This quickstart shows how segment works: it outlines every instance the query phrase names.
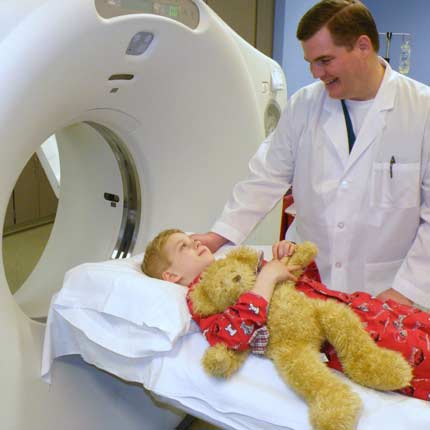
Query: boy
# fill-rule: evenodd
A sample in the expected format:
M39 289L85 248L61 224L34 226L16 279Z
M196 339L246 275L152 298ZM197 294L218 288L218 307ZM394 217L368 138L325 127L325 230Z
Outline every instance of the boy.
M256 282L253 288L239 297L236 303L221 314L217 314L206 318L201 318L193 313L192 304L188 294L187 300L190 312L211 345L222 342L232 349L243 350L250 348L255 352L259 351L258 345L262 336L267 336L265 329L268 305L275 286L279 282L288 279L297 280L290 272L298 267L287 267L283 261L275 258L263 266L261 270L257 275ZM199 279L200 275L214 260L213 254L208 248L179 230L172 229L161 232L147 247L142 265L143 272L149 276L176 283L192 289ZM285 254L289 256L294 252L294 244L284 241L283 245Z
M292 255L296 246L289 241L281 241L272 246L274 259L263 266L257 276L257 280L253 289L241 295L235 304L222 313L205 318L201 318L194 314L189 295L187 300L190 312L211 345L222 342L232 349L241 350L249 348L255 353L261 353L261 342L268 334L264 331L267 317L267 308L275 286L278 282L288 279L296 280L296 288L313 298L322 300L331 299L345 303L360 317L366 330L378 345L402 353L414 369L414 376L410 387L400 391L405 394L430 401L430 314L411 306L401 304L391 300L383 302L363 292L348 294L330 290L323 285L311 265L297 281L289 271L298 267L286 267L283 259L278 259L278 255ZM160 233L147 247L142 265L143 272L149 276L180 284L191 289L199 280L200 274L215 260L209 249L198 241L179 230L167 230ZM334 350L330 345L325 345L323 349L327 356L329 367L343 370Z

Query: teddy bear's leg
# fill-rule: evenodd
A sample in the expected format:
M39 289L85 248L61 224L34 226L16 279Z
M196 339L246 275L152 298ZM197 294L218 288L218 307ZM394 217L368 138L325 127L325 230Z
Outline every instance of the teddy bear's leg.
M321 361L318 349L311 345L298 342L294 345L289 343L288 347L281 347L271 353L271 357L284 381L306 400L309 406L309 418L314 430L354 430L361 407L361 401L357 395Z
M219 343L214 346L208 348L205 353L202 359L202 363L204 368L207 373L213 376L223 378L228 378L241 367L248 355L250 351L236 351L229 349L222 343Z
M393 390L402 388L408 385L412 377L412 371L410 366L401 354L378 346L364 329L358 316L349 308L342 304L330 300L319 303L319 319L328 341L333 345L342 364L345 373L353 380L362 385L381 390Z

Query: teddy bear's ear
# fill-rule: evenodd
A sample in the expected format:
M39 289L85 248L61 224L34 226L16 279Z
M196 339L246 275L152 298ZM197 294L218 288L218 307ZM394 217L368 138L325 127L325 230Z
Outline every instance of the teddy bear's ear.
M241 263L246 264L253 269L257 269L260 260L258 251L248 247L244 246L239 247L234 249L227 254L228 258L236 260Z

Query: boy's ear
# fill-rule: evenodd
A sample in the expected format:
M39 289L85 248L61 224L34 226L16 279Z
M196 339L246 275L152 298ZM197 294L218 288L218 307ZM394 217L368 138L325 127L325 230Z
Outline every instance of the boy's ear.
M169 282L177 283L180 281L181 277L182 276L178 274L173 272L167 271L162 272L162 279Z

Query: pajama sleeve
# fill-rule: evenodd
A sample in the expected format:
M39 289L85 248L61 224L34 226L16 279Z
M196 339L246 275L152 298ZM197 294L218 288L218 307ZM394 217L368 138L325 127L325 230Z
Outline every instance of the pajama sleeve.
M221 313L206 317L200 317L193 313L191 301L188 296L188 305L192 316L202 331L210 345L212 346L218 343L224 343L228 348L240 351L248 349L250 341L253 337L255 331L266 324L268 303L263 297L253 293L248 292L241 295L235 304L231 306Z

